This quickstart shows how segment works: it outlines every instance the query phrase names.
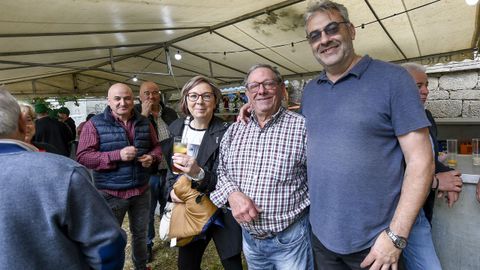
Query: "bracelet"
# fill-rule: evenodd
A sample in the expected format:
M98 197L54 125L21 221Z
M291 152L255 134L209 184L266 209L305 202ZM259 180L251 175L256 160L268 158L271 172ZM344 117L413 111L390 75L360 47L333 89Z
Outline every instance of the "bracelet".
M434 188L433 189L433 190L437 190L439 186L439 180L436 174L435 173L434 178L437 182Z
M205 176L205 172L204 172L203 168L200 168L200 171L197 176L193 177L188 175L189 174L185 174L187 178L193 181L199 182L199 181L203 180Z

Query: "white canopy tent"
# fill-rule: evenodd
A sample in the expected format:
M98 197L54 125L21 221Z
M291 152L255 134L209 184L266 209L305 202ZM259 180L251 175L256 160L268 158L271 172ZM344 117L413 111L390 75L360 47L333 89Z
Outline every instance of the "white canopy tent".
M110 84L117 82L129 83L134 89L144 80L152 80L158 83L164 92L177 91L188 79L197 74L202 74L213 78L216 83L222 86L237 86L251 65L262 62L276 66L288 78L297 78L319 73L321 67L314 58L305 37L303 14L309 1L293 0L228 0L204 0L200 1L182 0L1 0L0 6L0 85L4 84L14 94L21 97L46 96L104 96ZM388 61L398 62L415 60L425 64L472 58L473 49L479 47L480 4L471 7L461 0L338 0L349 9L351 22L356 26L357 34L355 45L357 53ZM182 56L181 60L175 60L173 54L179 52ZM138 78L138 82L131 81L134 76Z

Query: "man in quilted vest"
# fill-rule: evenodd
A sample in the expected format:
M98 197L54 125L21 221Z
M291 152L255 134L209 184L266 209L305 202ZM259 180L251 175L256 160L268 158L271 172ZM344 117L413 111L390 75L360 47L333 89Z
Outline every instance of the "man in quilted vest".
M111 86L108 92L108 105L104 112L95 116L84 125L79 141L77 156L80 163L93 170L95 185L106 200L121 225L125 215L128 211L132 240L132 259L136 270L146 269L147 259L147 229L149 217L150 200L149 177L149 167L156 164L161 158L161 152L154 128L147 118L134 110L134 99L132 90L126 84L118 83Z

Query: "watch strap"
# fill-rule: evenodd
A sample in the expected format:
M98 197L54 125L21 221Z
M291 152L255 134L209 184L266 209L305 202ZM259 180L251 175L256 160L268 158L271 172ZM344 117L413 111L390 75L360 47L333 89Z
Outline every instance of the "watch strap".
M404 249L406 247L407 243L407 239L404 237L400 236L396 234L388 227L385 231L387 235L391 240L396 248L400 249Z
M194 177L189 177L194 181L199 181L203 180L205 176L205 172L204 172L203 168L200 168L200 170L198 174Z

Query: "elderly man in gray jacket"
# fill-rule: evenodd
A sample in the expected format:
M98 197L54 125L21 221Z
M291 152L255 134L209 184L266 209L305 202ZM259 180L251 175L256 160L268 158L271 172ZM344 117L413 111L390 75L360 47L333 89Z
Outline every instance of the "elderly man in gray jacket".
M5 269L99 269L118 270L123 269L126 237L106 203L91 183L91 178L86 168L72 160L62 156L48 153L41 153L32 145L22 142L25 135L25 126L21 117L19 104L7 91L0 89L0 162L2 169L0 173L0 189L3 193L0 198L0 265Z

